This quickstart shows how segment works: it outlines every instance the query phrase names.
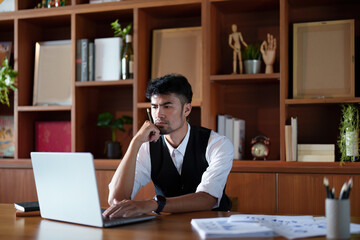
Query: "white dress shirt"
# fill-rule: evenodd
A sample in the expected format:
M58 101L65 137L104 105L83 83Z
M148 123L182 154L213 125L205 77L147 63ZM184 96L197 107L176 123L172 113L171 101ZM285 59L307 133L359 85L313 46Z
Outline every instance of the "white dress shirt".
M213 208L218 207L221 199L228 175L232 167L234 153L233 152L233 145L229 139L213 131L211 132L206 150L205 156L209 166L203 174L200 183L195 192L205 192L218 199L217 203ZM134 199L141 187L147 185L151 180L151 169L150 146L149 142L147 142L142 144L138 153L135 174L135 179L131 199ZM183 161L190 133L190 126L188 123L188 130L186 136L177 148L172 147L165 138L164 138L170 154L180 175L181 173Z

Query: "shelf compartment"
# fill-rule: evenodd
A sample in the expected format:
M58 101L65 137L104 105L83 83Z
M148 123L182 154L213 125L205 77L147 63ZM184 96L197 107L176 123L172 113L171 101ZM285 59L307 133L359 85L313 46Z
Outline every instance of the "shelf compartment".
M232 32L231 24L236 24L238 32L241 32L244 40L247 44L251 44L260 43L267 39L267 33L271 33L277 40L276 59L274 65L274 71L279 73L280 65L279 67L280 52L279 47L281 43L281 40L279 36L280 27L279 1L250 1L252 0L236 1L211 1L210 12L211 29L210 36L210 75L223 74L229 74L233 72L233 51L229 45L229 36ZM263 62L261 71L264 72L265 68ZM237 61L237 72L239 72L238 65L239 65ZM241 49L245 49L243 45Z
M119 85L110 87L105 86L101 87L79 87L75 89L76 93L75 105L75 123L76 127L75 134L76 138L75 149L76 152L91 152L94 156L94 158L105 158L104 149L106 141L111 140L111 129L97 126L97 118L100 113L106 112L110 112L117 118L123 115L133 116L133 85ZM117 140L122 144L122 151L124 155L133 135L133 125L125 125L126 132L117 131Z
M21 159L22 158L30 158L30 152L35 151L35 122L40 121L71 121L71 112L69 109L63 110L57 109L59 110L52 111L50 115L48 111L43 111L39 110L35 111L18 111L18 121L17 125L18 143L16 151L18 152L17 158Z
M129 80L125 80L107 81L96 81L78 82L80 81L75 82L75 86L78 87L98 87L115 86L132 86L134 82L134 80L132 79L127 79Z

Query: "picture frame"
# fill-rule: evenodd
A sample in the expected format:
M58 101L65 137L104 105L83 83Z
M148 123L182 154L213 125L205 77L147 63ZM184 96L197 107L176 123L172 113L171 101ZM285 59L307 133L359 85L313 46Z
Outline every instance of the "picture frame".
M293 98L324 98L355 97L355 74L354 39L355 35L354 30L354 19L342 20L318 22L300 23L293 25Z
M33 106L39 105L41 106L48 105L72 105L72 47L71 40L59 40L55 41L36 42L35 51L34 81L33 96Z
M193 101L201 101L202 95L202 88L201 84L202 72L202 31L201 27L188 27L184 28L160 29L153 30L152 53L152 60L151 75L152 79L163 76L163 75L173 73L181 74L187 78L192 87L193 93Z
M5 57L7 57L8 61L10 62L11 53L12 49L12 42L0 42L0 65L3 66L1 65Z

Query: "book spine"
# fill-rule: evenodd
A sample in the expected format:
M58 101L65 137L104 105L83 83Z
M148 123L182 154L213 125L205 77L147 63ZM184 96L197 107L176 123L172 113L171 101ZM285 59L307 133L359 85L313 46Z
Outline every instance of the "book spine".
M81 67L82 63L81 54L81 39L79 39L78 41L77 39L76 50L76 81L81 81Z
M225 115L218 115L217 118L217 130L219 134L225 136L225 119L226 119Z
M318 151L334 151L335 149L335 145L333 144L298 144L298 148L299 152L301 150Z
M297 136L298 128L297 119L296 117L292 117L291 120L291 127L292 145L292 161L297 161Z
M301 162L334 162L335 160L335 155L299 155L298 157L298 161Z
M81 82L88 81L88 52L89 40L87 39L82 39L80 40L81 42Z
M291 125L286 125L285 128L285 149L286 161L288 162L292 161L292 147L291 140L292 142L291 129Z
M228 116L225 121L225 135L232 143L233 145L234 143L233 134L234 126L233 128L234 120L232 117Z
M94 81L95 79L95 55L94 42L89 42L88 49L88 80L90 81Z

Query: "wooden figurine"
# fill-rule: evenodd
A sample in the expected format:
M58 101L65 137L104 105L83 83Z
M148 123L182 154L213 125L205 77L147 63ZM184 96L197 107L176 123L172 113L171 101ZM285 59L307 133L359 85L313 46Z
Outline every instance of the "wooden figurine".
M241 42L246 48L247 46L247 45L244 41L241 32L237 32L237 25L233 24L232 25L232 32L229 36L229 45L233 50L233 74L236 74L237 58L239 61L239 73L242 74L243 72L242 60L241 51Z
M272 37L274 36L268 33L267 36L267 42L265 41L263 41L262 45L261 43L260 50L262 54L262 57L266 66L265 71L265 73L273 73L273 65L275 60L276 54L276 38Z

